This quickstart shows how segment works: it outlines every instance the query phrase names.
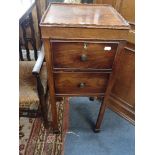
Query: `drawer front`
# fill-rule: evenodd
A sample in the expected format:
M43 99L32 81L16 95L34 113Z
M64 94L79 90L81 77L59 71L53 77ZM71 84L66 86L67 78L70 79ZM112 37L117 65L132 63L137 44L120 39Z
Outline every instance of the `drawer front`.
M76 94L93 93L103 93L107 90L106 89L108 83L109 75L111 74L107 73L74 73L69 72L65 73L54 73L55 91L56 94Z
M111 69L115 56L118 44L117 41L115 44L114 42L110 43L94 43L68 42L53 42L52 45L54 61L54 68L75 68L88 69L86 68L95 69Z

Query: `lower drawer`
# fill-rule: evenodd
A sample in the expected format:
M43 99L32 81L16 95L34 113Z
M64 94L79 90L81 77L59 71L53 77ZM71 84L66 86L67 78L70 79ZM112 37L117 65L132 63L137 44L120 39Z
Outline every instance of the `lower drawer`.
M55 92L57 94L78 94L82 95L92 93L90 94L97 93L105 93L108 82L109 76L111 74L107 73L88 73L84 72L80 73L64 72L66 73L54 73Z

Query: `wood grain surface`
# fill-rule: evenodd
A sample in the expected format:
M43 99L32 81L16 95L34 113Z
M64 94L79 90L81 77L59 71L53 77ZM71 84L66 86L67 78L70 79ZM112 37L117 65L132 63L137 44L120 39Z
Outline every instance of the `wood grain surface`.
M106 89L108 80L110 74L106 73L90 73L84 72L78 73L66 72L64 73L54 73L55 89L56 94L81 94L82 96L82 93L104 93ZM81 82L82 83L85 85L82 87L80 87Z
M85 43L79 42L71 42L73 43L67 42L54 42L52 46L53 47L54 63L54 68L77 68L86 69L90 68L95 69L111 69L115 56L117 50L118 42L112 42L114 43L109 42L103 43L95 43L83 42Z
M64 26L69 27L106 27L111 27L116 28L116 27L124 29L128 29L129 24L124 20L120 14L110 5L103 5L83 4L79 4L59 3L51 3L48 8L48 9L42 19L41 24L42 25L60 26L60 27Z
M41 21L41 31L43 40L46 45L46 49L45 51L48 74L49 85L50 89L50 96L52 101L53 109L55 105L54 101L56 96L95 96L106 96L107 88L109 81L110 75L113 74L113 69L118 68L114 65L117 56L124 47L124 43L129 34L130 27L128 23L112 6L108 5L80 4L50 3ZM102 101L102 104L96 125L96 129L99 130L102 121L105 109L105 105ZM53 116L54 120L56 120L56 112ZM55 121L55 128L57 123Z

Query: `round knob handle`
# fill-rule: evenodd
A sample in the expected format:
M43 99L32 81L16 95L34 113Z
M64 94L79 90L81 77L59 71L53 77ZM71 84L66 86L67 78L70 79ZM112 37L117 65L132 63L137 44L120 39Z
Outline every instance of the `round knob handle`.
M80 83L79 86L80 88L84 88L85 87L85 83Z
M84 61L82 62L87 61L87 55L86 54L82 54L81 57L81 61Z
M87 43L84 43L84 49L87 49L88 47Z

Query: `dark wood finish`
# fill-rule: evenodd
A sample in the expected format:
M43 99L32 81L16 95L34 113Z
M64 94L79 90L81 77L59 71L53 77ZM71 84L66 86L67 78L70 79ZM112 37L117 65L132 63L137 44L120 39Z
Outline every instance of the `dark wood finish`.
M26 49L26 54L28 62L29 61L31 61L30 53L29 44L31 44L33 51L35 60L37 60L32 72L32 73L36 79L36 87L37 89L36 94L38 95L39 99L39 106L38 110L33 110L24 108L20 108L19 111L19 116L22 117L42 117L43 121L44 127L47 128L49 127L48 123L49 123L47 114L48 108L47 110L46 97L46 90L44 90L40 77L40 73L44 60L44 51L42 47L40 51L39 52L39 56L36 46L36 41L35 37L34 24L32 16L32 11L35 5L35 0L28 0L25 4L25 2L24 0L19 2L21 6L20 9L20 16L19 23L23 31L22 30L23 34L24 41L23 43L21 37L19 40L19 51L20 61L24 61L23 50L23 48Z
M103 5L81 4L70 4L58 3L60 4L51 3L46 11L46 12L43 17L40 26L42 27L41 31L43 39L44 38L65 39L93 39L98 40L96 39L109 40L122 40L126 38L128 32L129 26L129 25L111 6L107 5ZM73 9L74 7L74 11L70 14L69 10L73 10ZM55 18L55 14L57 14L57 17L60 16L60 18ZM61 10L65 10L62 15ZM64 18L64 20L60 21L61 18ZM76 18L77 14L78 12L78 18ZM50 12L54 12L54 14L52 13ZM51 30L52 27L52 32Z
M94 97L98 96L102 97L106 94L104 93L86 93L78 94L80 93L74 94L69 93L71 94L64 93L66 94L56 94L56 97L69 97L73 96L72 97L77 96L81 96L85 97L83 96L88 97Z
M104 99L101 104L101 105L97 119L95 127L95 132L99 132L100 131L100 127L104 116L105 110L107 107L107 100L111 90L114 82L115 80L112 78L117 75L116 69L119 63L119 59L121 51L123 50L126 43L126 41L121 41L119 45L117 54L112 68L113 71L111 75L109 80L108 85Z
M49 38L50 35L51 37L51 39L83 39L85 40L92 39L96 38L96 40L125 40L128 34L128 30L126 29L107 29L109 28L105 29L85 28L80 28L82 27L76 28L71 28L53 27L51 32L51 28L47 26L40 26L45 28L41 29L42 37L45 38Z
M19 35L22 41L23 46L25 42L23 36L23 31L21 27L21 25L29 15L31 13L32 15L34 31L35 33L34 32L34 37L36 41L35 40L36 44L35 42L36 46L35 44L37 50L39 50L39 49L41 45L40 37L39 26L40 20L39 20L41 17L40 10L43 10L39 8L38 7L38 2L41 1L46 1L44 0L20 0L19 15L20 19L19 17L19 22L20 26L19 27L20 31ZM30 28L26 28L27 33L26 31L27 37L33 38L31 36L31 32ZM30 40L27 47L31 50L34 49L32 44ZM25 49L25 47L24 46L21 47Z
M40 78L40 73L44 58L44 54L43 51L41 51L38 57L37 63L36 64L33 69L32 73L36 79L36 87L37 89L36 94L38 94L39 100L39 104L40 102L39 108L37 110L21 108L19 110L19 116L22 117L39 117L41 116L43 120L44 127L47 128L49 127L49 123L47 114L48 108L47 110L46 97L46 90L45 92Z
M55 88L55 92L58 94L76 94L93 93L105 93L107 85L108 80L109 78L109 74L107 73L88 73L86 72L82 73L78 72L78 73L67 72L65 73L54 73Z
M120 51L123 47L125 38L127 38L130 27L128 23L109 5L76 4L51 3L48 7L43 17L42 18L40 26L45 48L45 55L47 64L48 76L48 81L50 92L51 103L55 109L53 116L55 121L57 117L55 103L55 97L68 96L97 96L104 97L108 83L110 74L111 74L115 60ZM107 51L108 48L111 47L111 51ZM98 117L101 120L102 115Z
M22 43L20 38L19 40L19 52L20 60L23 61L24 61L22 51Z
M128 43L126 47L124 49L120 54L119 59L119 64L117 64L116 75L111 79L114 80L111 90L108 96L107 95L106 103L108 107L109 107L128 120L132 123L134 124L135 118L135 76L135 55L134 48L131 48L131 46L135 46L133 44L131 45Z
M41 18L43 14L47 7L47 0L36 0L37 13L39 24L41 19Z
M82 4L76 4L56 3L51 5L49 5L48 9L45 14L43 18L41 23L42 25L46 25L62 27L90 27L94 28L93 27L107 28L128 29L128 24L118 13L114 8L109 5L102 5Z
M30 54L29 43L30 43L34 51L34 56L36 61L38 56L37 57L37 53L36 42L34 29L33 25L33 21L32 14L31 12L26 19L22 21L24 22L21 23L21 25L23 32L23 36L24 42L23 46L24 46L26 50L27 56L28 61L31 61ZM31 34L31 36L28 36L27 33L27 29L30 28Z
M97 133L100 129L101 124L104 116L105 109L108 107L119 114L119 115L123 117L129 121L134 124L135 120L135 102L134 98L135 96L134 89L135 91L134 84L135 86L134 79L135 75L134 73L135 67L134 62L135 57L134 53L135 45L135 33L134 26L131 26L131 28L126 39L126 41L127 41L125 46L121 46L120 51L121 51L117 56L117 57L114 62L115 62L113 66L113 71L110 81L109 79L109 84L107 89L106 96L104 102L102 102L98 116L96 124L95 130Z
M94 131L97 132L101 131L100 130L100 128L104 115L105 111L107 107L106 102L105 104L104 99L101 103L100 109L99 112L96 123Z
M129 20L130 25L132 22L134 25L135 21L135 0L122 0L119 7L118 11L128 22Z
M115 9L116 1L118 0L93 0L93 3L96 4L107 4L112 5Z
M46 129L47 128L49 127L48 114L48 109L46 104L46 100L45 96L46 92L44 92L44 89L42 84L41 81L39 74L37 75L36 73L35 75L37 82L37 87L40 103L40 108L43 120L43 123Z
M95 131L99 131L104 115L105 109L108 107L129 121L134 124L135 120L135 91L134 93L135 87L135 64L135 59L134 44L129 42L127 42L125 46L118 55L116 59L115 58L115 63L113 67L113 73L110 78L106 96L105 95L104 103L102 103L100 109L98 117L96 124Z
M135 23L135 0L94 0L93 3L96 4L109 4L113 6L125 19L129 21L129 23Z
M29 15L21 24L22 29L23 33L24 44L26 51L27 60L30 61L31 59L30 58L30 54L28 45L28 41L26 37L26 26L27 28L31 21L32 23L32 20L30 20L31 14L30 16L31 12Z
M89 69L87 68L96 69L111 69L115 56L117 50L118 42L114 43L110 42L104 43L92 43L88 42L80 43L82 42L77 43L63 42L60 43L58 42L54 43L52 43L53 45L54 64L54 68L81 68Z
M59 131L58 132L57 115L56 103L55 92L54 85L53 74L53 70L52 72L51 67L53 64L53 59L51 51L52 53L52 48L50 44L50 40L49 39L45 39L43 40L44 44L45 55L47 70L48 76L48 80L49 92L51 104L52 120L53 129L54 133L58 133Z
M40 24L40 22L41 18L44 12L47 7L47 0L35 0L36 6L36 11L37 9L36 13L37 17L38 21L37 19L38 25ZM41 32L40 27L38 26L39 39L41 39ZM36 32L36 27L35 30ZM41 43L42 45L42 42Z

